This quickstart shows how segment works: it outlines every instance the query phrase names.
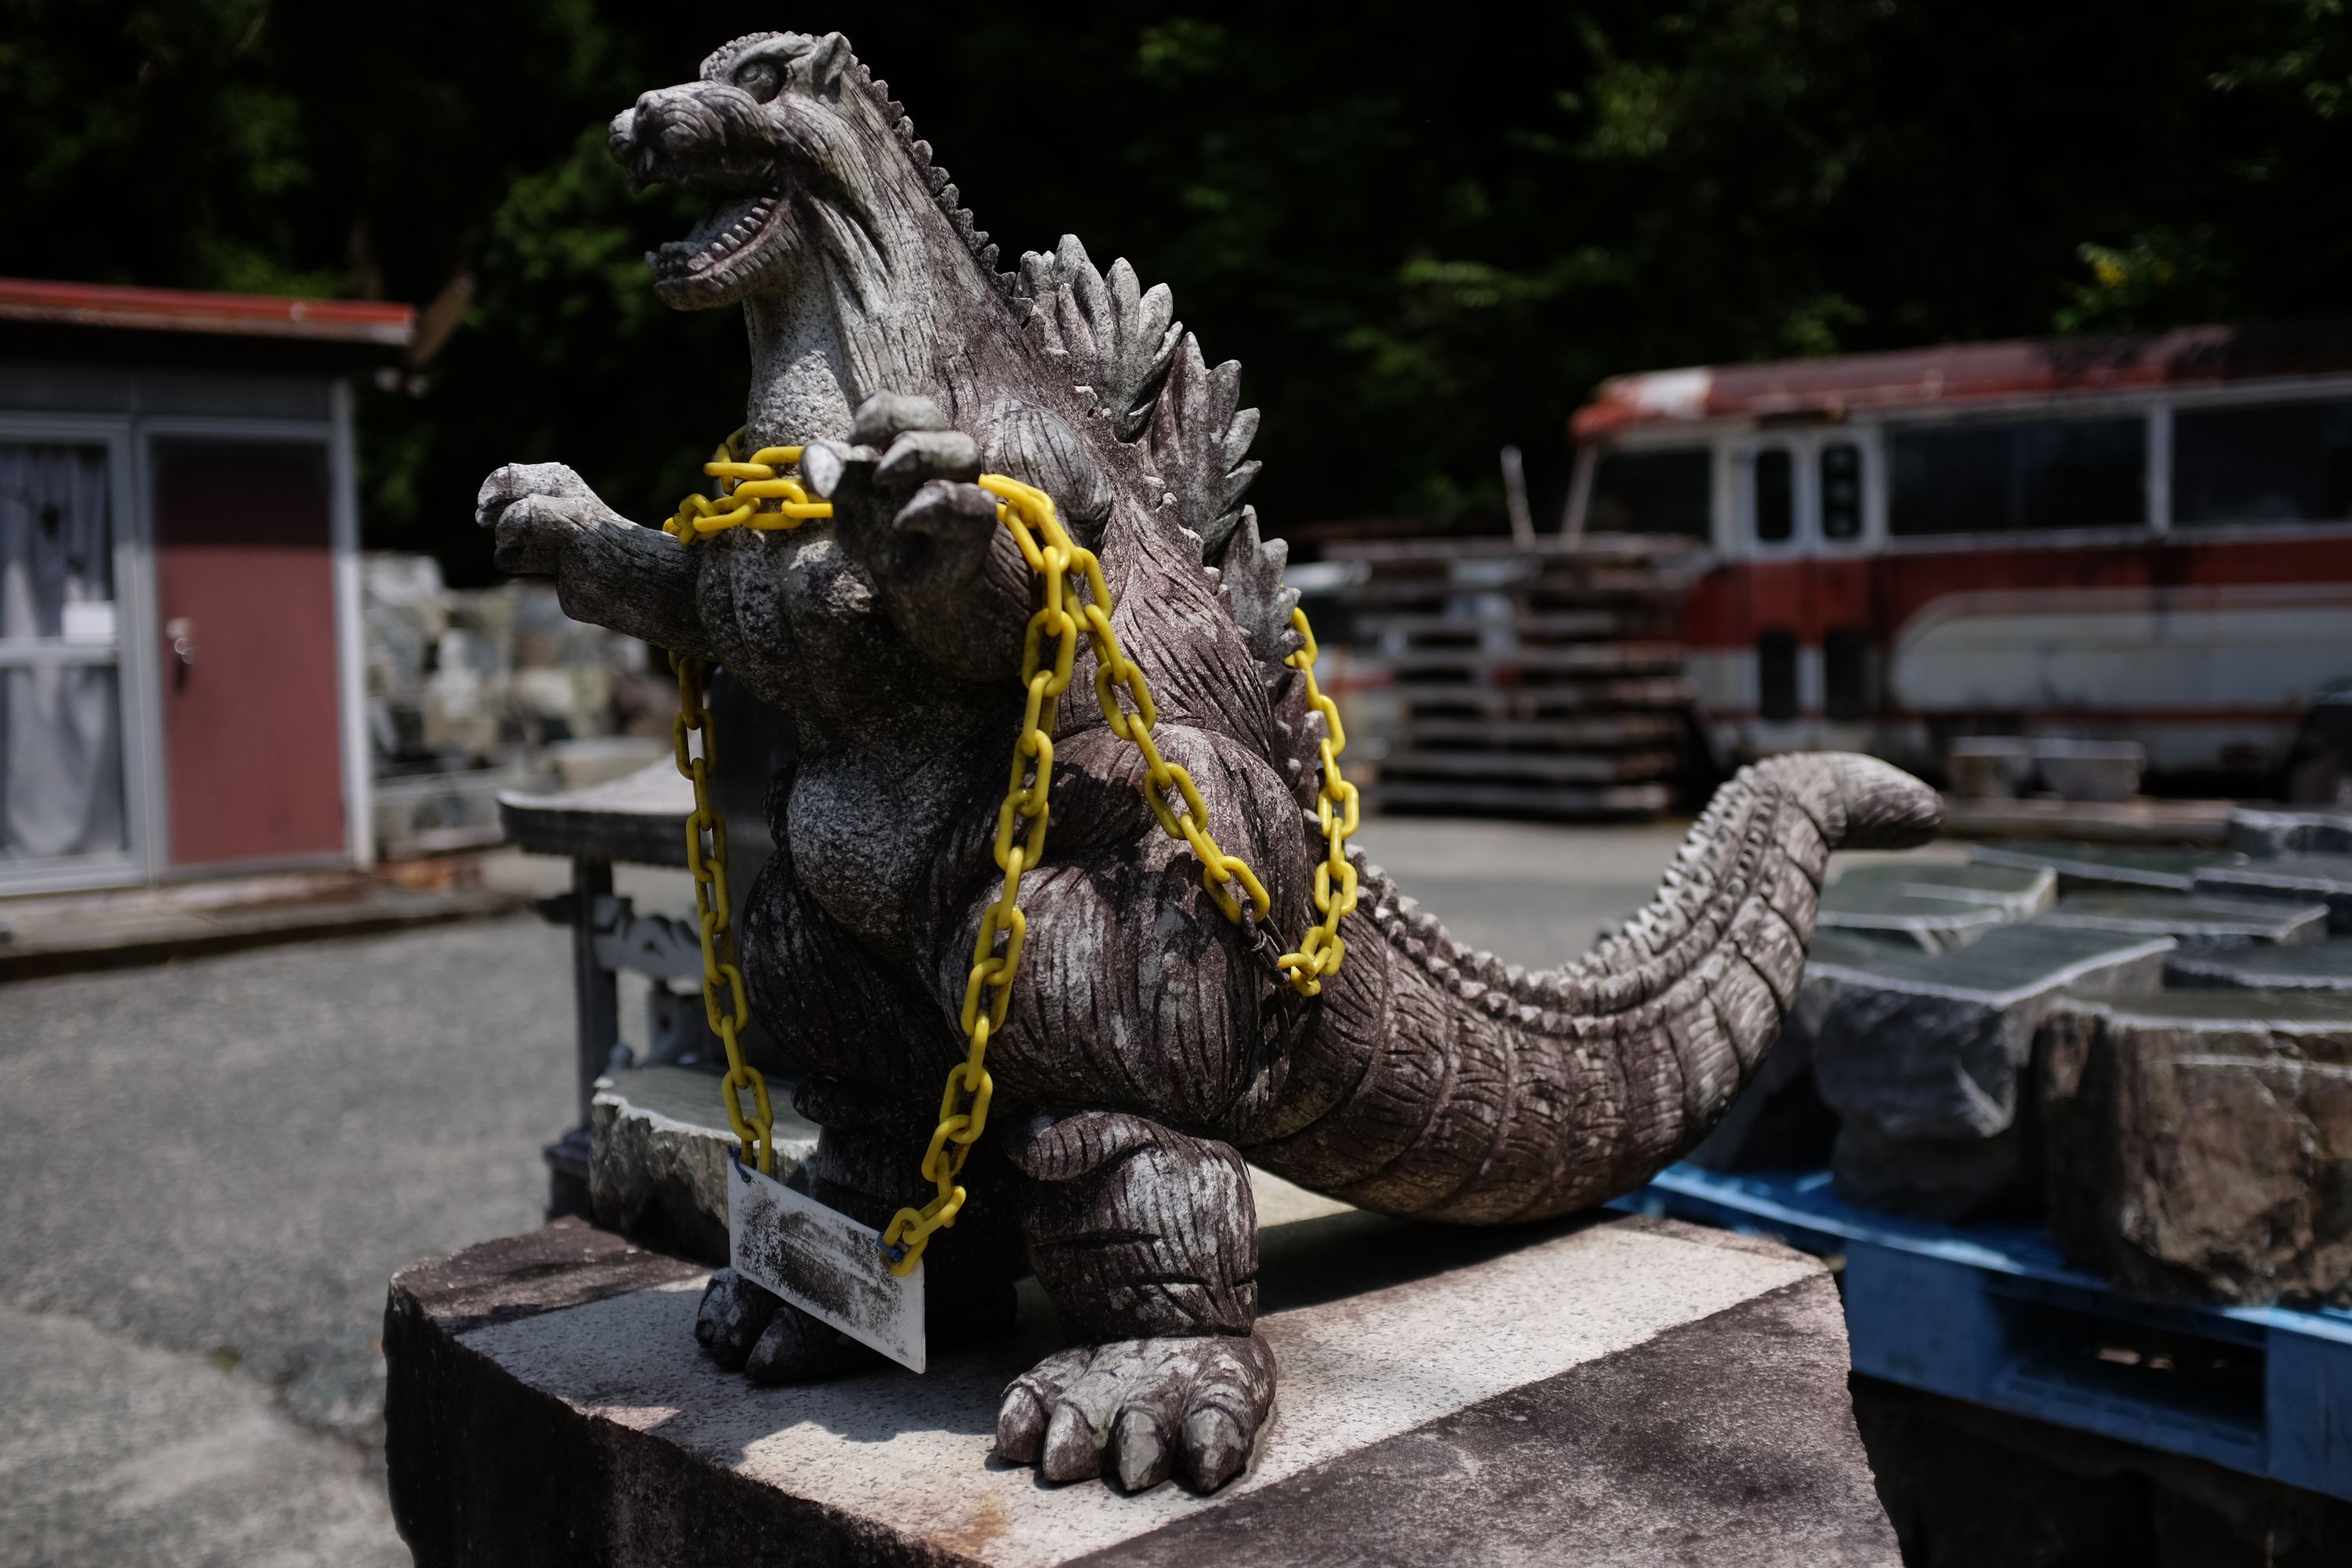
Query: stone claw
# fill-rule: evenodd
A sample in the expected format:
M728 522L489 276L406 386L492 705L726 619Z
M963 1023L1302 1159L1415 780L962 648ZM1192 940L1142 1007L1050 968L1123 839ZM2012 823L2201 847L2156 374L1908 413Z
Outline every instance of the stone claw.
M560 463L503 465L488 477L477 495L476 524L494 530L494 563L501 572L546 575L555 572L564 542L579 531L621 521L574 470Z
M742 1369L782 1304L780 1298L739 1275L732 1268L722 1268L712 1274L699 1305L695 1329L696 1340L719 1365L730 1371Z
M1106 1474L1127 1491L1143 1490L1175 1474L1194 1489L1212 1491L1243 1470L1272 1406L1275 1366L1270 1346L1254 1333L1125 1341L1055 1352L1007 1388L1000 1405L997 1453L1009 1462L1034 1464L1047 1482L1061 1483Z
M972 436L948 427L945 415L929 400L881 392L865 400L855 416L851 441L812 442L801 456L801 475L812 492L833 502L836 527L845 546L886 582L887 590L924 610L963 593L982 569L996 527L996 500L971 482L982 468L980 448Z

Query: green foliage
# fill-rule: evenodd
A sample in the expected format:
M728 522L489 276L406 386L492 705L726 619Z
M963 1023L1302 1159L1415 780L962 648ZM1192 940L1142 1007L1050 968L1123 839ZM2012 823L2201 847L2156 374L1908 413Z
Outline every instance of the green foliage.
M479 289L421 393L370 394L362 412L369 538L438 552L461 576L488 573L467 515L481 474L512 457L572 460L622 509L652 517L690 482L707 445L739 421L746 361L732 311L678 317L655 305L636 257L691 222L691 205L660 190L633 198L603 153L603 122L643 89L688 75L709 47L761 26L843 26L904 100L1008 256L1072 232L1171 286L1211 356L1244 358L1267 468L1255 496L1269 525L1410 512L1496 525L1498 447L1524 447L1542 506L1565 486L1564 419L1601 374L1643 368L2049 331L2095 331L2340 310L2352 247L2352 19L2339 0L1592 0L1570 8L1194 5L1177 16L1121 4L1015 16L1010 7L777 15L769 5L625 5L615 0L417 0L370 11L362 33L337 9L236 0L0 0L0 273L426 301L465 269Z

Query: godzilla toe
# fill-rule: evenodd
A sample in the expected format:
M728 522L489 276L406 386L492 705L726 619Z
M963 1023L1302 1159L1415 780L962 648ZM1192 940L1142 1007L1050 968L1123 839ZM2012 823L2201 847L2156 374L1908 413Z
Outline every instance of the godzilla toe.
M696 1340L720 1365L730 1371L742 1369L782 1303L780 1298L737 1274L731 1268L721 1268L712 1275L700 1302L695 1330Z
M1247 1335L1130 1340L1056 1352L1008 1387L1000 1406L998 1453L1009 1462L1034 1464L1049 1483L1082 1479L1108 1472L1130 1492L1154 1486L1173 1472L1199 1490L1213 1490L1242 1470L1270 1411L1275 1382L1274 1356L1262 1336Z
M768 1385L809 1382L856 1370L878 1360L877 1353L793 1306L781 1302L742 1366L745 1378L754 1384Z

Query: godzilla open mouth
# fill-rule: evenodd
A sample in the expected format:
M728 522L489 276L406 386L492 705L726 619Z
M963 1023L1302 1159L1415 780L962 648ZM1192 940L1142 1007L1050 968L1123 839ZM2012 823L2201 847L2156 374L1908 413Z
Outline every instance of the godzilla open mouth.
M707 276L761 239L775 224L782 206L781 189L772 189L723 205L696 226L683 240L667 242L645 257L659 281L677 281Z

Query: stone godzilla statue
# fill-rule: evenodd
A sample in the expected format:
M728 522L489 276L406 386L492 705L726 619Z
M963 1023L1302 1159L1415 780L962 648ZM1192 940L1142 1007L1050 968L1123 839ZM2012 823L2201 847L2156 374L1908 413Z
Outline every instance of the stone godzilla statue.
M503 570L553 576L568 613L719 664L796 726L799 755L768 795L777 852L752 889L741 948L755 1014L810 1074L798 1104L824 1131L805 1175L819 1198L876 1224L928 1194L916 1173L945 1071L965 1050L956 1021L978 922L999 880L992 849L1034 583L975 476L1002 471L1049 492L1075 536L1102 554L1120 636L1159 698L1159 744L1196 780L1222 840L1265 880L1278 933L1291 942L1310 922L1318 725L1301 698L1281 542L1263 541L1244 492L1256 411L1237 407L1238 364L1208 365L1161 286L1144 289L1125 260L1099 271L1075 237L1003 273L931 150L841 37L764 33L725 45L689 83L647 93L612 124L611 149L633 178L708 192L718 210L649 259L658 297L679 309L742 305L751 342L751 446L809 444L803 474L835 513L793 531L730 531L692 547L614 513L565 466L513 464L489 477L478 503ZM1567 1214L1627 1190L1697 1142L1757 1066L1794 996L1831 849L1916 845L1937 829L1937 797L1907 774L1853 754L1788 755L1746 770L1709 805L1646 910L1575 964L1532 973L1464 948L1368 866L1342 970L1314 1001L1297 1002L1205 897L1190 850L1158 829L1134 751L1074 700L1054 735L1051 844L1024 885L1027 945L1008 1026L990 1049L998 1111L965 1174L972 1203L926 1257L935 1344L1003 1327L1025 1264L1077 1341L1011 1384L1000 1405L999 1451L1060 1481L1108 1472L1130 1489L1175 1475L1212 1489L1241 1469L1271 1408L1276 1368L1256 1319L1255 1217L1244 1158L1314 1190L1387 1214L1489 1225ZM763 1383L824 1375L870 1353L724 1270L706 1295L697 1333L713 1355Z

